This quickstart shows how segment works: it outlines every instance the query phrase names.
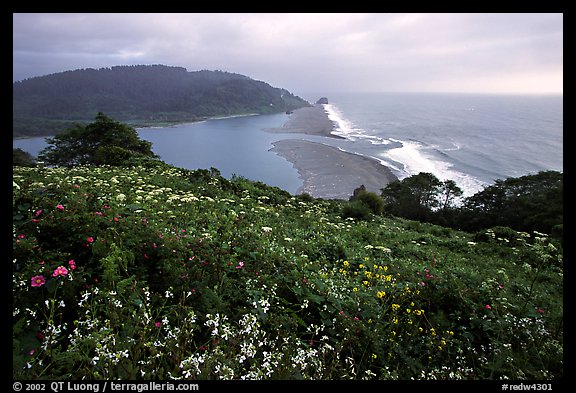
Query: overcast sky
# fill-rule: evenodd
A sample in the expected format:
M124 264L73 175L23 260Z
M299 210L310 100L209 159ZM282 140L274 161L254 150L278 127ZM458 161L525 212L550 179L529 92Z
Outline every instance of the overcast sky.
M321 95L336 91L527 93L563 93L563 15L551 13L487 14L347 14L343 13L285 14L60 14L45 13L41 14L13 14L13 80L82 68L99 68L117 65L160 64L185 67L189 71L207 69L240 73L303 96L309 93Z

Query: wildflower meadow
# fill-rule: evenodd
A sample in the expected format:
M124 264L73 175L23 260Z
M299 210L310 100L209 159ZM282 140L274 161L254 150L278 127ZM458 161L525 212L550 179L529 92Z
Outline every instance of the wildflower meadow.
M546 234L519 232L497 228L469 233L398 218L375 216L368 220L345 219L340 212L348 202L296 197L282 190L239 177L225 179L215 170L187 170L152 161L131 167L81 166L70 168L13 167L13 379L197 379L402 379L462 379L473 380L504 379L553 380L563 378L563 248Z

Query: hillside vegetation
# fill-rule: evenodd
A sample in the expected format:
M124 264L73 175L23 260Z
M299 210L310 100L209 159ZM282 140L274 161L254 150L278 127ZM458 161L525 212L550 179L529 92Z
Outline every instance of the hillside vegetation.
M184 170L145 157L128 166L13 167L13 379L434 379L559 379L563 377L563 257L561 247L544 233L494 229L468 233L405 219L373 215L367 219L343 218L342 210L352 202L311 199L241 178L225 179L215 170Z
M103 112L117 119L137 126L196 121L210 117L256 113L260 114L282 112L309 105L306 101L281 88L275 88L264 82L254 80L246 76L228 72L207 70L188 72L185 68L160 65L139 65L94 69L82 69L26 79L13 83L13 137L28 136L53 135L77 123L83 124L93 119L98 112Z

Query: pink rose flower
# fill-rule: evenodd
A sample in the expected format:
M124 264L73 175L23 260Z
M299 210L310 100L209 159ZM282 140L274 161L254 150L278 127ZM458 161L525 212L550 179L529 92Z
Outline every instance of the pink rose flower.
M65 276L68 274L68 270L64 267L63 266L59 266L53 273L52 276L54 277L61 276Z
M46 281L45 280L44 276L40 275L38 275L31 278L31 286L34 287L40 287L44 285Z

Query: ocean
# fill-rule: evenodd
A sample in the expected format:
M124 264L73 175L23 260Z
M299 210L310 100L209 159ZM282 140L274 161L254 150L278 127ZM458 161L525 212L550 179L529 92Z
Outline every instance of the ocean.
M227 178L235 175L277 186L295 194L302 183L293 165L270 150L273 142L283 139L303 139L327 144L345 151L374 158L390 168L398 178L402 179L420 172L430 172L441 180L452 179L464 192L464 196L471 196L496 180L536 173L545 170L563 171L563 96L535 96L391 93L334 93L329 95L325 108L335 125L334 134L346 138L342 139L309 135L268 133L263 129L279 127L289 119L286 114L233 117L167 127L137 129L140 137L153 143L153 151L167 163L190 169L215 167ZM19 147L35 155L46 146L44 138L14 139L13 148ZM324 94L304 96L313 103Z
M563 172L563 96L527 95L418 94L414 93L360 94L331 94L326 109L337 128L335 134L345 137L350 142L345 150L373 157L390 167L398 178L402 179L420 172L432 173L441 180L452 179L464 192L464 196L469 196L500 179L523 176L545 170L555 170Z

